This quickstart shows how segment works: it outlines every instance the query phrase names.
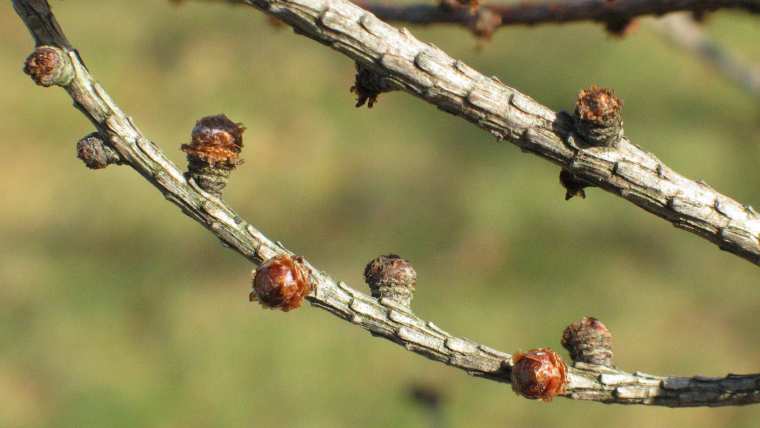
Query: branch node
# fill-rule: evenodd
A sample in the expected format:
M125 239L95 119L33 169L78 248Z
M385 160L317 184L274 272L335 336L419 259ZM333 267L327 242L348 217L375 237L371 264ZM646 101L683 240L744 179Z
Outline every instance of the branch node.
M193 178L201 188L220 198L233 170L245 161L237 156L243 148L242 134L246 128L240 123L234 123L223 114L205 117L196 122L191 134L192 138L190 144L183 144L180 149L187 153L188 165L188 172L184 174L187 179Z
M365 281L370 287L372 296L380 300L386 298L393 300L398 304L405 307L410 307L416 284L416 272L413 267L409 262L394 254L390 254L381 256L369 262L365 269L364 274Z
M621 108L623 100L615 97L615 91L594 85L589 89L582 90L578 95L574 117L575 127L578 133L592 145L596 146L615 147L623 135L623 123L621 115Z
M570 325L563 331L562 346L569 351L571 359L575 362L579 362L610 367L614 367L611 361L613 356L612 349L611 334L609 330L603 323L592 317L585 317L579 322Z
M579 179L573 174L566 170L562 169L560 173L559 178L560 183L567 191L565 196L565 200L568 200L572 198L577 196L584 199L586 197L584 189L586 187L590 187L591 185Z
M98 132L92 132L77 142L77 158L81 159L89 169L101 169L106 167L111 164L122 165L122 157L106 142L106 138Z
M53 46L39 46L35 50L26 60L23 71L33 79L38 86L49 87L54 85L63 86L69 85L73 80L75 75L74 68L68 56L60 49Z
M393 91L391 87L384 77L370 70L358 62L355 63L357 73L355 76L355 85L350 88L351 92L357 95L357 99L356 108L360 107L367 103L370 109L377 101L378 96L382 93Z

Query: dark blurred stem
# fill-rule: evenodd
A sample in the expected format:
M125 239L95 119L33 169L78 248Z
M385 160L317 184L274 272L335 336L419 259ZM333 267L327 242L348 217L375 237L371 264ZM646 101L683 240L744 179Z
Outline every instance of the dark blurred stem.
M547 2L523 2L507 4L484 4L481 8L493 12L501 18L501 26L514 25L531 25L588 21L604 24L611 31L619 32L633 19L641 16L665 14L678 11L706 12L721 9L741 9L751 13L760 13L760 2L748 0L675 0L671 1L655 0L568 0ZM419 4L397 4L364 0L353 3L371 12L382 20L425 25L430 24L458 24L469 28L475 18L468 7L455 7L446 2L439 5L425 3Z

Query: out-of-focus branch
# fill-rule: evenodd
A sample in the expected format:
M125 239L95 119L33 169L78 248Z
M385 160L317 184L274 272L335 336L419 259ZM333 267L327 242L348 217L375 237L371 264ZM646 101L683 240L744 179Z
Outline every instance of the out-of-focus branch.
M232 209L218 197L206 192L191 179L186 179L182 172L151 142L136 127L130 118L123 113L90 74L57 25L46 0L13 0L14 7L29 28L38 46L37 52L44 51L41 73L49 73L57 67L63 70L51 84L62 86L74 100L76 106L98 129L99 133L118 154L118 163L129 165L146 178L186 214L206 227L220 239L224 245L234 249L256 265L275 256L292 254L279 243L274 243L234 213ZM310 273L314 286L307 298L312 304L365 329L426 357L465 370L468 374L511 383L514 366L510 355L463 338L457 338L416 316L406 307L387 297L377 299L358 292L301 260ZM572 398L610 403L660 405L675 407L740 405L760 402L760 375L730 376L723 378L689 378L657 377L639 373L629 374L608 366L577 363L567 371L567 383L561 389L561 395ZM523 115L548 114L532 106L526 97L515 100L513 94L511 104L520 107ZM547 140L545 133L537 133L527 140L526 145L530 149L532 139ZM377 29L378 22L365 22L366 26ZM299 12L312 9L310 5L303 5ZM334 27L339 21L330 21Z
M649 15L661 15L678 11L687 11L701 13L722 9L740 9L753 13L760 13L760 2L753 0L570 0L553 2L523 2L511 4L485 4L480 8L498 19L490 18L494 28L509 25L533 25L551 23L566 23L584 21L590 21L604 24L608 31L617 34L622 33L634 18ZM458 24L472 29L477 22L485 19L480 15L470 13L470 8L456 6L451 0L444 0L439 5L427 4L417 4L407 5L383 3L361 0L354 3L376 15L380 20L424 25L440 23L449 24Z
M760 64L747 63L737 58L710 38L702 25L694 20L691 14L678 13L670 15L651 23L652 26L676 45L699 57L710 66L714 68L731 81L760 102Z

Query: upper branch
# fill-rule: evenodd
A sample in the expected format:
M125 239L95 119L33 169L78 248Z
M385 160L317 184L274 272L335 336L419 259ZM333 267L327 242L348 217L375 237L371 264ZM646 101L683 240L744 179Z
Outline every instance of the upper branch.
M43 50L61 50L58 59L72 69L72 75L53 84L63 86L74 100L76 107L90 119L118 155L119 163L129 165L140 173L186 214L206 227L225 244L256 264L273 257L292 254L279 243L274 243L241 218L217 196L207 192L192 179L188 179L163 153L138 130L130 118L124 115L89 72L57 26L45 0L13 0L14 6ZM503 382L512 382L513 361L510 355L463 338L458 338L417 317L407 308L388 298L376 299L351 288L302 261L315 285L307 297L313 305L426 357L464 370L469 374ZM658 377L639 373L629 374L608 366L577 362L569 368L563 395L570 398L625 404L663 405L672 407L737 405L760 402L760 375L741 376L731 375L725 378L688 378ZM554 115L525 96L512 91L507 109L517 108L507 117L516 124L529 119L534 127L525 129L523 146L530 150L547 141L557 144L547 129L550 123L543 117ZM279 15L291 18L315 11L308 5L291 3L289 11ZM436 65L442 54L432 51L416 60L430 69L441 70ZM362 15L362 25L378 31L380 23L369 15ZM428 85L425 97L430 97L450 89ZM489 125L498 135L522 141L522 137L515 137L494 125ZM475 72L458 62L455 69L472 77ZM498 116L482 115L484 123L502 123ZM333 15L327 22L336 27L346 23ZM400 67L405 56L385 60ZM425 82L432 78L418 72L415 76ZM427 47L414 39L410 39L416 49ZM483 101L485 92L467 99ZM566 149L558 149L554 158L560 159ZM334 46L344 50L349 46L335 42ZM331 12L325 8L322 17L329 17ZM483 78L489 85L496 85L492 80ZM405 81L396 78L395 82L401 86Z

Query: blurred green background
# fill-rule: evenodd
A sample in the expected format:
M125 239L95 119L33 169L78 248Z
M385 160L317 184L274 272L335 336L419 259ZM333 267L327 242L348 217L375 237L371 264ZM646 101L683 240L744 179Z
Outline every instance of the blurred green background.
M591 188L586 199L565 202L556 167L403 93L383 94L373 110L354 108L352 61L321 45L273 26L255 9L205 2L56 0L51 3L62 27L95 76L123 110L183 169L187 163L179 149L199 117L221 113L246 125L244 163L233 175L224 197L243 218L323 270L365 292L362 276L365 263L381 254L396 253L411 261L419 274L414 312L450 332L508 352L544 347L560 348L561 329L585 316L599 317L613 331L615 361L621 369L658 374L719 376L760 371L760 269L611 195ZM2 83L0 150L0 427L427 427L426 413L409 396L414 385L432 388L444 397L443 410L452 427L751 427L760 420L760 408L677 409L613 406L559 399L548 405L516 397L507 385L478 379L410 353L309 305L289 313L266 311L248 301L250 263L228 250L127 166L91 172L75 157L76 140L94 130L62 90L37 88L20 70L34 43L8 1L0 3L0 76ZM701 179L728 196L760 208L760 105L699 60L668 43L642 21L634 35L616 40L594 24L503 28L481 51L467 30L451 27L410 28L414 34L489 76L493 75L553 109L572 109L577 91L595 84L612 87L623 100L626 135L688 178ZM707 21L708 32L740 58L760 63L760 17L721 11Z

